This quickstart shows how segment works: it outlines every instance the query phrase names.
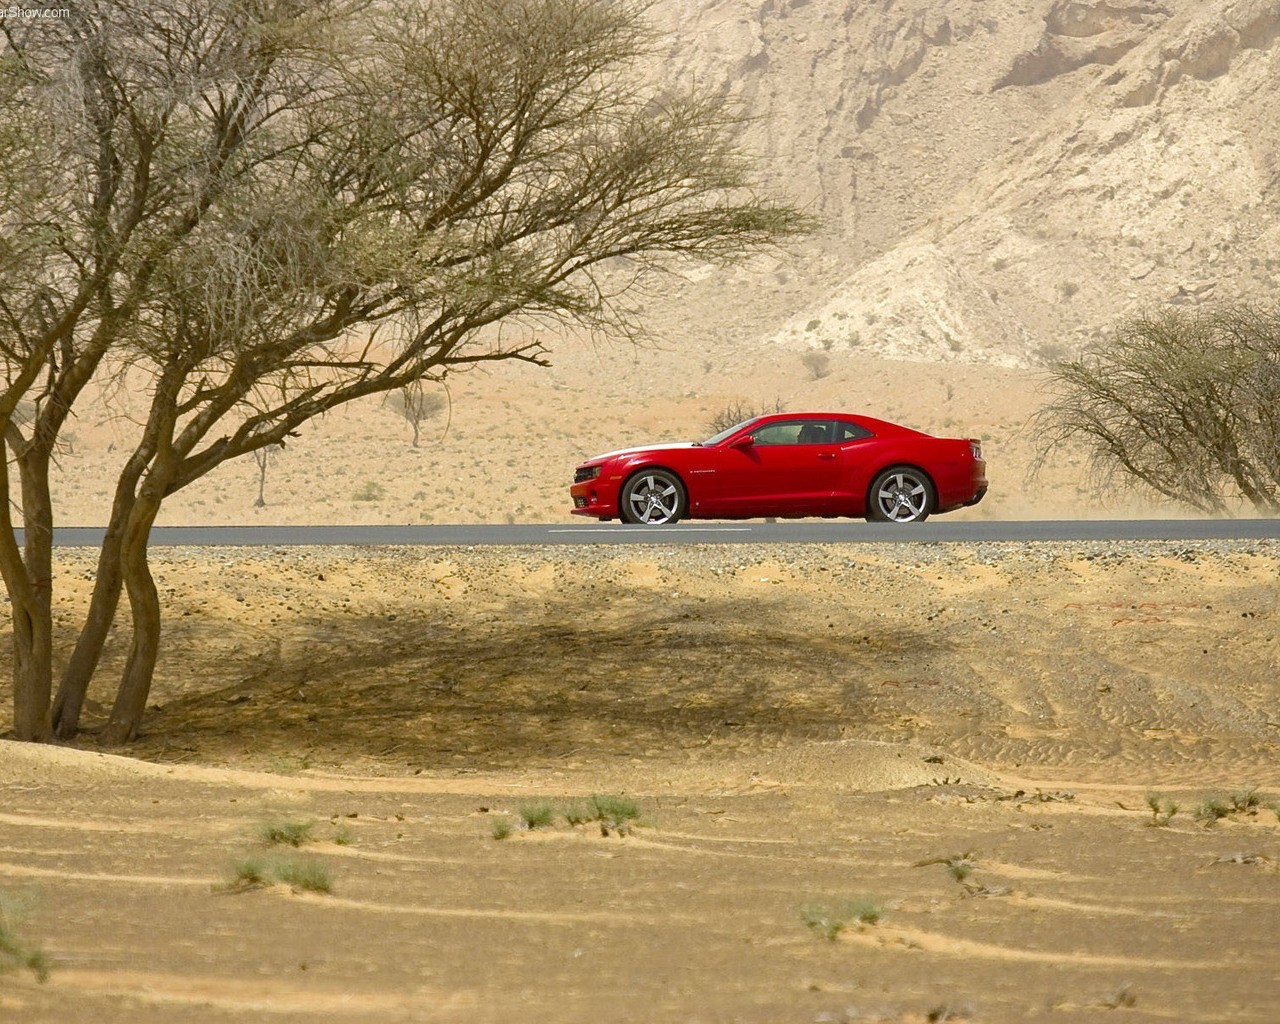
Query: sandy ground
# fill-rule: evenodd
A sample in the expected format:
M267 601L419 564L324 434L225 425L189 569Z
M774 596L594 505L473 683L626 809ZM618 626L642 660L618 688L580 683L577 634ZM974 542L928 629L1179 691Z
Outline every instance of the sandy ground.
M27 1022L310 1021L1098 1021L1272 1021L1280 966L1280 847L1277 689L1278 546L1268 543L596 549L157 551L157 575L168 605L167 640L144 739L123 758L94 750L0 745L0 896L27 906L13 933L53 959L46 984L21 970L0 976L0 1019ZM318 861L333 882L329 895L272 886L228 892L238 861ZM637 802L642 820L624 836L561 816L592 794L622 794ZM67 551L58 566L61 624L69 628L89 586L90 552ZM266 821L313 822L302 849L268 848L257 833ZM1193 808L1253 788L1262 803L1205 827ZM837 919L851 900L879 908L877 923L850 922L830 941L804 918ZM495 827L546 801L558 810L553 825L494 839ZM1180 805L1165 827L1152 825L1151 793ZM121 666L121 637L109 651L106 680ZM958 881L949 868L965 854L971 869Z

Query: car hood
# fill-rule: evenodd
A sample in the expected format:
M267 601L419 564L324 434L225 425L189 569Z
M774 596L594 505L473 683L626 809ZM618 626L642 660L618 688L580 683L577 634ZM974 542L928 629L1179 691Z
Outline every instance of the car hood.
M592 457L584 462L583 465L598 464L615 458L657 451L697 448L703 446L695 442L684 442L682 443L666 443L633 447L616 450Z

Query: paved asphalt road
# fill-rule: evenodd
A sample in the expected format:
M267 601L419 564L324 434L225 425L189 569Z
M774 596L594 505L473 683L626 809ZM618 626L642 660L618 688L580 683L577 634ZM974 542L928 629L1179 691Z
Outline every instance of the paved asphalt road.
M1121 520L989 522L936 520L916 525L870 524L859 521L818 520L763 523L689 522L660 527L627 526L619 523L576 523L532 525L335 526L162 527L153 529L153 546L236 546L395 545L452 546L590 544L805 543L915 542L924 543L957 542L1127 540L1280 539L1280 519L1237 519L1233 520ZM98 546L105 531L99 528L63 528L55 530L56 546Z

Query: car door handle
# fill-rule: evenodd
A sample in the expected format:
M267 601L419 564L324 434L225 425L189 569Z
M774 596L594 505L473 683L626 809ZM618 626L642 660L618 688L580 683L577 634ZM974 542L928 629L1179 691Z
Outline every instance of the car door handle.
M835 453L818 453L817 457L821 459L829 460L837 458Z

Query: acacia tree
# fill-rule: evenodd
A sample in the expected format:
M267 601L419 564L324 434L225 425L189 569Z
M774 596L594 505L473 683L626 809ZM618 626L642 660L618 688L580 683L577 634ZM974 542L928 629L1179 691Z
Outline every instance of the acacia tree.
M1280 311L1244 305L1208 310L1174 310L1121 322L1111 338L1054 369L1055 397L1040 415L1045 429L1037 462L1042 465L1066 447L1083 445L1095 475L1104 483L1119 481L1140 486L1208 514L1229 514L1242 500L1264 515L1280 514Z
M736 138L737 117L712 95L644 85L639 65L651 45L642 3L631 0L421 0L413 5L357 0L87 0L66 20L4 26L0 65L0 352L5 378L0 407L6 470L0 476L0 565L14 617L14 733L26 741L76 734L86 693L123 595L133 629L104 740L123 743L137 734L159 650L161 609L146 557L151 528L165 498L229 460L281 443L314 417L349 401L443 378L452 371L490 360L546 361L532 326L559 323L612 332L631 328L624 291L607 286L617 263L638 269L677 257L726 260L812 227L797 211L753 194ZM55 692L50 606L52 506L48 471L65 424L89 385L109 374L140 374L149 380L147 410L117 483L88 611ZM25 526L21 547L14 540L13 507Z

